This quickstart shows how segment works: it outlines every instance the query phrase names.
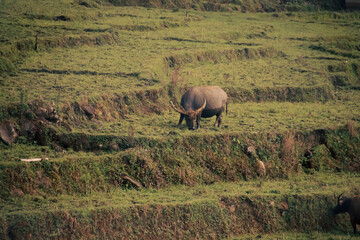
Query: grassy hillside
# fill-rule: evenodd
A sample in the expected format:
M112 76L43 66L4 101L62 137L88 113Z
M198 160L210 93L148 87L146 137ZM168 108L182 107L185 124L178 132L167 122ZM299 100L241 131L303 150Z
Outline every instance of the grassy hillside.
M137 6L161 8L174 9L182 8L185 9L192 9L206 11L231 11L254 12L270 12L287 10L288 11L303 11L326 10L339 10L345 7L344 1L338 0L328 0L330 1L322 0L284 0L280 1L272 0L240 0L232 1L224 0L220 1L212 0L208 1L196 0L182 0L178 1L168 0L148 0L144 1L132 0L110 0L109 2L117 6Z
M41 1L3 0L0 11L0 69L0 239L64 239L107 239L111 238L142 239L164 238L169 239L237 239L261 237L272 239L283 238L352 238L348 215L333 217L329 211L336 203L336 195L344 191L348 196L359 194L360 147L360 77L359 12L345 10L342 1L197 1L84 1L64 0L55 2ZM179 115L169 105L170 100L178 106L184 90L197 85L218 85L226 91L229 97L228 113L224 117L222 129L213 127L214 118L201 120L201 128L190 132L185 125L177 126ZM24 163L19 159L41 157L41 162Z
M185 239L189 238L222 239L251 233L250 238L267 233L277 233L268 237L275 240L278 236L291 237L307 235L349 238L349 219L343 215L334 218L331 214L330 210L335 200L332 192L357 189L359 174L343 174L311 175L305 178L293 177L286 181L277 181L230 183L218 183L208 186L199 185L195 187L176 186L159 190L115 190L107 193L43 198L39 196L14 201L11 205L4 205L2 229L7 229L8 233L0 230L0 236L4 237L25 239L30 236L37 238L54 238L58 239L66 237L85 239L129 238L136 239L140 236L145 239L162 238ZM314 231L331 231L331 233L319 233ZM348 185L347 189L342 188L344 183ZM22 228L11 227L21 225Z
M14 35L5 36L2 45L4 62L14 65L8 71L4 70L1 84L2 120L10 117L35 119L41 115L39 108L44 108L49 116L56 111L56 124L45 123L59 130L59 125L75 131L118 132L123 132L131 125L135 134L141 133L145 136L160 136L172 130L178 116L173 112L169 112L169 99L177 103L186 88L196 85L220 85L230 96L229 115L226 121L230 131L242 131L251 129L256 131L267 128L276 131L290 129L309 130L343 125L353 120L357 127L359 112L358 100L359 74L357 22L360 16L355 12L343 13L321 12L317 14L300 12L268 14L214 13L191 11L185 14L180 11L104 6L92 8L75 4L76 8L86 10L86 14L79 21L75 15L70 21L55 21L51 18L47 19L27 18L28 14L16 19L19 12L10 7L4 13L4 24L10 28L13 24L7 23L12 17L21 22L27 38ZM289 120L281 121L288 108L294 109L294 113L284 116ZM27 44L38 50L19 47ZM42 13L34 7L33 12ZM293 102L297 104L281 103L277 102Z

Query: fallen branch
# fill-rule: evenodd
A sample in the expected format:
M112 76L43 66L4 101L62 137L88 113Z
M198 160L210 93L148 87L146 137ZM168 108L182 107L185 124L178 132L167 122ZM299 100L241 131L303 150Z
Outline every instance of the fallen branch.
M143 187L141 183L134 179L129 176L125 175L123 175L122 178L123 180L127 180L129 182L135 187L141 189Z
M32 158L30 159L19 159L23 162L38 162L44 160L48 160L48 158Z

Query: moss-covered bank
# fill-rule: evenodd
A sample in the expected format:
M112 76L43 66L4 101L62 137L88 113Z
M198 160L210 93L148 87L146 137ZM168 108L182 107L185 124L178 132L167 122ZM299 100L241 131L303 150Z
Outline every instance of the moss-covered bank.
M267 196L247 196L243 195L233 196L221 196L216 199L178 204L146 204L129 206L99 207L90 207L84 206L74 210L61 209L54 211L41 212L34 210L27 212L13 214L9 213L2 216L0 235L2 239L134 239L192 239L196 238L205 239L217 239L248 234L268 233L287 230L306 231L327 231L336 228L349 228L349 220L344 217L334 218L329 211L334 204L335 198L327 195L279 195L274 194Z
M1 198L5 200L11 198L19 189L22 193L49 196L64 194L82 193L86 194L96 191L102 192L120 186L125 186L129 183L124 180L123 176L130 176L138 181L144 186L150 188L160 188L174 184L183 184L191 186L201 183L210 184L219 181L230 181L249 180L263 175L259 169L259 160L263 163L266 170L266 178L286 178L292 174L302 172L328 171L333 172L343 171L358 172L360 168L359 153L360 139L356 129L350 125L345 128L341 128L333 130L318 130L306 133L296 133L292 131L281 134L268 133L248 134L223 134L208 136L189 136L185 137L171 136L161 139L136 138L132 137L120 138L114 136L70 135L63 137L69 140L70 146L81 152L58 153L54 152L44 153L52 156L50 160L45 160L35 163L25 163L12 160L8 156L8 161L0 162L1 190Z

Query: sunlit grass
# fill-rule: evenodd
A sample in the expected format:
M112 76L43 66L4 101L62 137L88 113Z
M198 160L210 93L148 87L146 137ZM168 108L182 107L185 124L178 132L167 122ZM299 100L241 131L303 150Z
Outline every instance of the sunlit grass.
M230 87L240 87L244 88L263 87L284 87L289 86L293 87L304 86L314 86L328 83L322 71L323 70L313 68L304 64L299 63L295 61L290 61L280 57L276 58L244 61L236 61L220 63L216 64L207 62L190 65L188 65L181 69L180 76L188 84L196 83L199 85L216 85Z
M237 132L257 132L261 131L274 132L283 132L292 129L299 131L310 131L314 129L327 129L345 125L350 121L354 121L356 124L360 116L359 105L355 98L351 98L355 101L334 101L323 103L304 103L274 102L256 103L252 102L229 104L228 109L228 115L224 113L223 126L221 129L213 127L215 121L215 117L207 119L201 119L201 128L195 131L188 131L184 120L180 127L176 126L179 120L179 114L171 109L160 114L138 115L131 114L119 122L107 123L100 125L94 124L90 127L86 126L76 128L72 131L94 134L127 135L131 134L137 137L156 137L160 138L166 136L171 132L175 132L182 135L198 135Z
M347 36L355 38L360 35L352 25L344 25L340 18L331 19L331 24L320 22L306 22L307 17L312 18L311 14L290 14L280 13L276 18L274 14L242 13L236 12L228 13L189 11L187 15L181 11L176 12L160 9L149 9L138 7L101 7L102 13L95 18L87 18L88 15L96 15L100 10L96 8L88 9L83 18L75 18L71 21L54 21L50 19L22 18L17 14L12 14L26 11L36 15L54 16L64 14L70 2L62 1L59 6L48 11L49 6L45 4L38 9L26 8L27 4L16 6L5 0L8 6L7 11L13 19L20 19L20 23L15 26L10 19L4 18L4 27L9 30L9 35L3 35L4 43L29 37L34 41L37 34L37 28L44 29L39 32L39 39L57 38L64 36L84 34L91 38L98 32L118 33L119 43L114 45L86 46L71 48L56 48L49 51L32 52L30 57L19 66L20 70L16 76L2 79L2 93L0 97L2 104L15 103L26 85L29 100L43 97L56 102L63 102L68 95L73 99L80 99L84 97L98 96L101 88L101 93L110 94L116 92L124 92L147 88L150 85L138 79L156 79L149 87L162 87L171 81L171 74L165 65L164 58L177 55L192 54L194 59L210 52L217 52L220 62L204 60L179 66L179 77L186 86L200 85L239 86L246 87L313 86L330 83L327 77L327 65L339 64L347 60L342 56L334 56L330 53L309 49L310 45L320 41L340 40ZM265 49L274 49L286 55L280 57L239 61L235 59L224 61L221 51L249 48L261 47ZM43 72L29 72L24 70L29 70L68 71L70 74L47 74ZM137 78L123 78L111 75L116 73L139 74ZM93 77L88 74L74 74L80 71L90 71L99 75ZM348 16L357 21L351 13L343 13L338 16ZM66 15L75 14L74 9ZM83 6L75 7L84 10ZM106 77L100 74L111 74ZM328 12L321 15L328 16Z

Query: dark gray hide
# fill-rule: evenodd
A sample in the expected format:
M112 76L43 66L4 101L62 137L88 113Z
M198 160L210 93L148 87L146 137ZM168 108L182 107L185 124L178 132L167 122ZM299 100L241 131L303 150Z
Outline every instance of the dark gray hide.
M357 196L353 198L342 196L344 194L341 194L338 198L338 202L337 206L333 209L333 213L336 214L348 212L350 216L350 220L353 227L354 233L355 235L357 232L356 224L360 224L360 196Z
M196 128L200 128L200 121L201 117L206 118L216 116L215 126L221 127L222 121L222 114L226 107L227 112L227 95L222 89L217 86L208 86L204 87L193 87L184 93L181 99L181 105L182 109L178 109L171 103L173 107L176 111L180 113L180 119L178 125L182 123L183 119L185 118L188 129L193 130L195 129L194 124L196 120Z

